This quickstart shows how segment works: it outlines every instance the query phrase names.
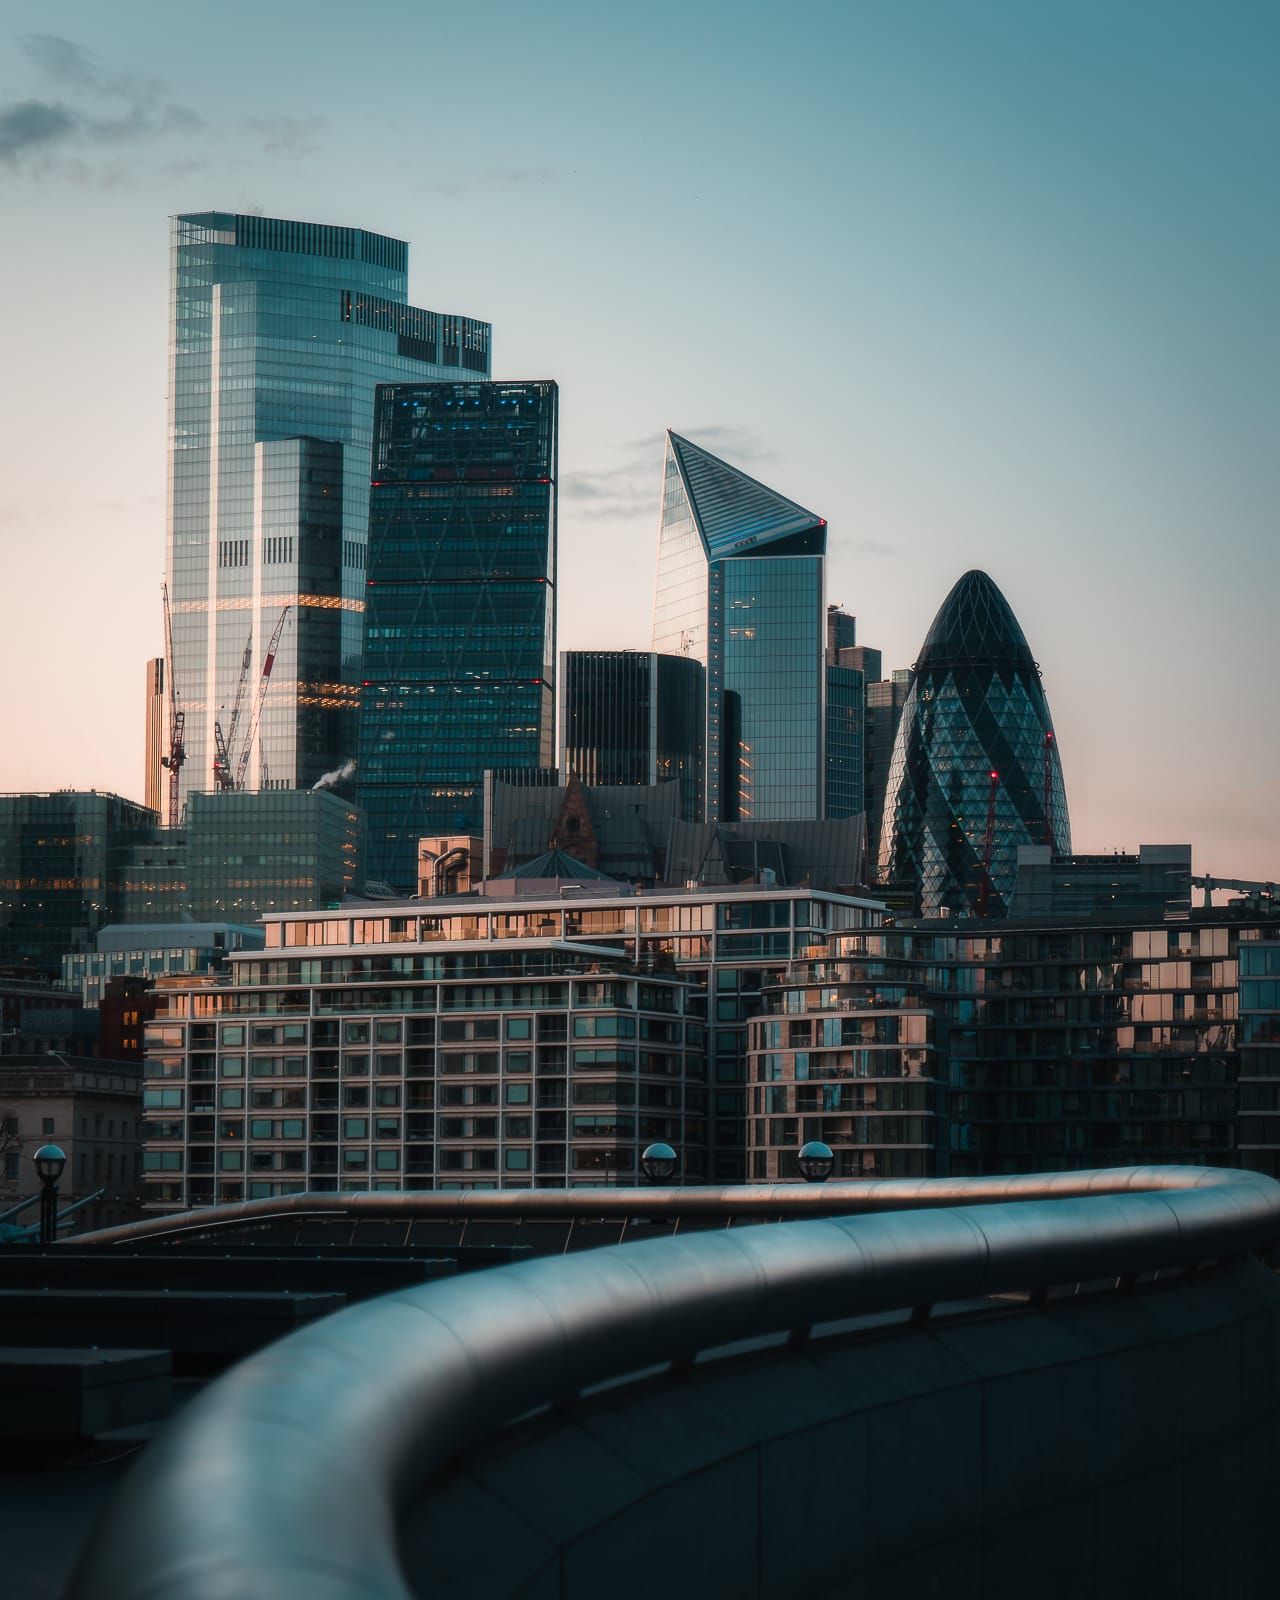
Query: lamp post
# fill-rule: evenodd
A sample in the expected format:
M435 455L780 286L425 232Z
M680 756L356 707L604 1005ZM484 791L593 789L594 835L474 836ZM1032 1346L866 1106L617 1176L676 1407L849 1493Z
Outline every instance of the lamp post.
M802 1146L798 1154L798 1162L802 1176L806 1182L826 1182L831 1176L834 1169L834 1155L829 1146L818 1140L810 1140Z
M58 1146L50 1143L43 1146L35 1152L33 1159L37 1174L42 1182L40 1201L39 1239L42 1246L52 1245L56 1238L56 1227L58 1192L57 1184L66 1164L66 1156Z
M668 1181L674 1175L679 1163L679 1158L675 1149L665 1142L655 1142L646 1147L640 1158L641 1169L647 1182L651 1184L656 1184Z

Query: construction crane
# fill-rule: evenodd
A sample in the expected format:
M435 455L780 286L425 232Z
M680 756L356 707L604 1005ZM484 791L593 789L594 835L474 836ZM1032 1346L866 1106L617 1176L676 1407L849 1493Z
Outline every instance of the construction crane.
M999 774L994 769L990 773L990 783L982 863L982 874L976 915L983 917L988 916L991 882L991 865L993 857L996 814L996 801L999 785Z
M167 679L170 721L168 754L161 757L161 764L169 772L168 825L172 829L179 824L179 807L180 772L185 760L184 735L185 713L181 706L177 689L171 615L167 584L162 582L162 591L165 639L165 667Z
M274 629L267 647L251 713L247 732L236 763L234 786L237 790L243 789L250 755L259 727L263 705L278 646L291 606L286 603Z
M246 685L252 658L253 632L251 628L245 647L229 725L225 739L220 724L215 720L214 727L215 755L213 765L214 787L221 792L234 788L231 764L231 755L235 748L236 733L241 714Z
M1263 901L1275 902L1277 898L1276 885L1270 882L1265 882L1212 877L1212 875L1193 876L1190 880L1192 886L1204 890L1203 906L1208 909L1212 904L1212 891L1217 890L1240 893L1257 902L1260 908Z

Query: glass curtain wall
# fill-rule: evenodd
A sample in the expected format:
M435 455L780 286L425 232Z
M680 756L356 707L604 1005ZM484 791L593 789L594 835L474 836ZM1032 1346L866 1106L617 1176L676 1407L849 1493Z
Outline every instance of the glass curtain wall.
M405 242L355 229L222 213L201 213L174 218L171 257L169 513L166 566L174 635L174 685L185 719L181 796L215 787L215 721L228 744L230 780L250 789L308 787L354 757L354 720L362 645L369 471L374 384L403 377L488 375L489 325L408 306ZM253 708L272 636L283 618L256 732Z
M399 385L380 388L371 497L371 538L358 793L368 819L369 878L410 892L415 886L420 837L482 833L484 770L519 771L551 766L553 757L557 432L558 389L551 381L520 383Z

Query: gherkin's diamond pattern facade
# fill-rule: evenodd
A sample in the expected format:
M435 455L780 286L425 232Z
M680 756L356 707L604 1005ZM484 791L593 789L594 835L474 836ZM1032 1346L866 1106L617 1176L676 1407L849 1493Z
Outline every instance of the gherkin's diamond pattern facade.
M1061 763L1048 705L1032 653L1007 601L986 573L971 570L951 590L927 635L899 726L886 793L880 861L881 879L917 885L921 912L1005 916L1012 891L1019 845L1051 843L1059 855L1071 853L1070 826Z

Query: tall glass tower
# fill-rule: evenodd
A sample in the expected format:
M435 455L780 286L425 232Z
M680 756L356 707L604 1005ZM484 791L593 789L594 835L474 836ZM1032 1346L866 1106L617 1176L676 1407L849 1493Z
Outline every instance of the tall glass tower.
M398 240L357 229L213 212L175 217L172 230L167 575L173 622L174 685L185 720L181 795L228 785L250 789L309 787L354 756L364 603L369 470L375 383L402 378L486 377L490 369L490 328L483 322L421 310L407 305L407 245ZM228 751L216 775L215 722Z
M560 662L560 735L563 773L589 786L651 785L674 779L680 782L681 815L689 821L695 817L700 797L703 684L702 666L692 658L631 651L596 650L563 652Z
M954 915L1006 916L1021 844L1048 844L1060 856L1071 852L1070 826L1060 757L1039 669L1009 603L986 573L972 569L957 582L945 599L926 637L902 711L887 784L880 843L881 879L915 884L923 916L938 916L944 906Z
M558 388L553 382L390 384L377 390L370 519L366 629L357 796L366 813L368 875L401 890L416 888L417 842L424 836L483 834L483 781L485 770L531 771L553 765Z
M825 521L677 434L667 433L653 633L654 651L695 657L706 672L704 821L818 819L824 815L826 757L824 715L826 621L824 603Z

